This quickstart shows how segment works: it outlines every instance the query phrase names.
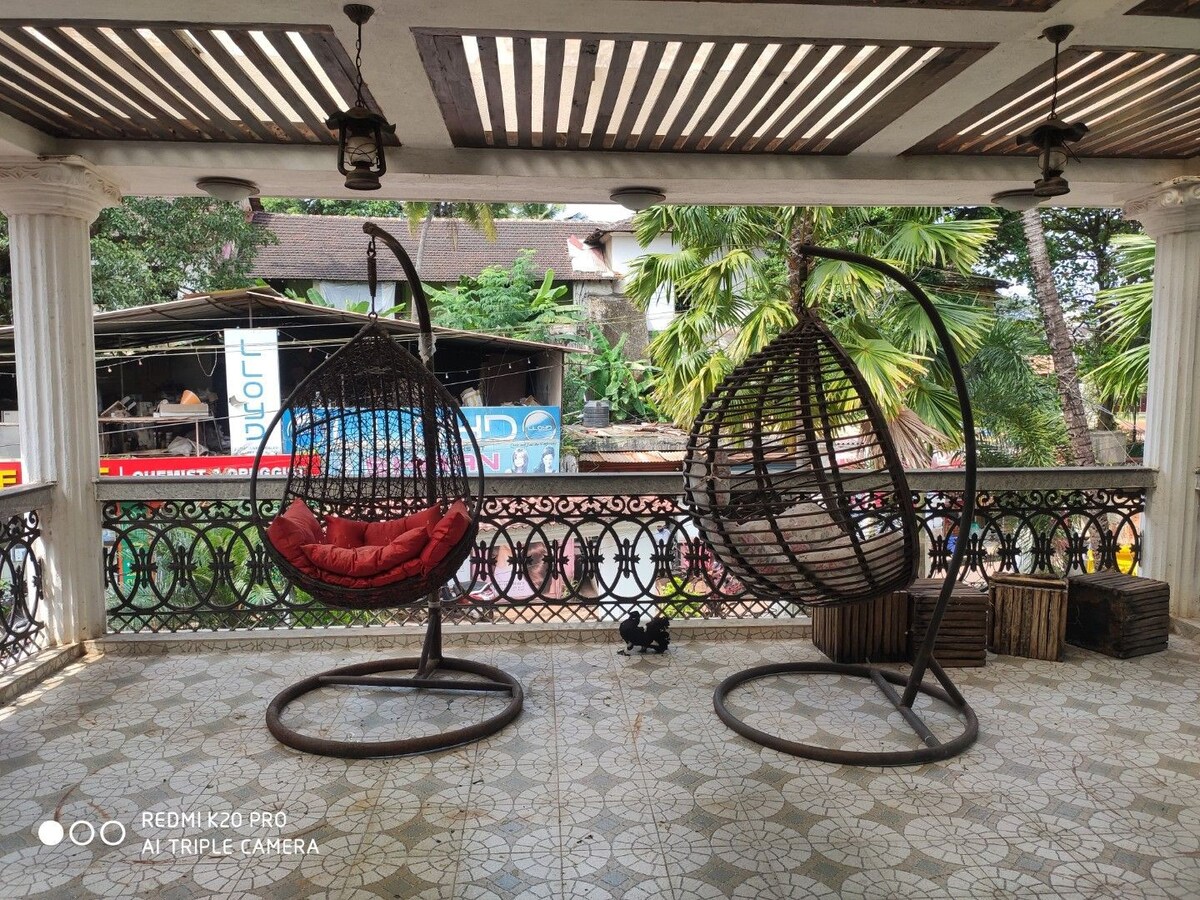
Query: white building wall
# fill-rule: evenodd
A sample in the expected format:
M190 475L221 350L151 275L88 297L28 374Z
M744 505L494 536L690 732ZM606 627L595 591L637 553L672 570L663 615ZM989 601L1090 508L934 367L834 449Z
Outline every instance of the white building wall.
M678 249L669 234L657 237L646 247L641 247L633 233L613 232L608 235L609 245L610 267L619 277L618 287L624 293L626 280L632 260L646 253L663 253L672 252ZM663 288L647 308L647 327L650 332L662 331L669 324L674 315L674 300L669 290Z

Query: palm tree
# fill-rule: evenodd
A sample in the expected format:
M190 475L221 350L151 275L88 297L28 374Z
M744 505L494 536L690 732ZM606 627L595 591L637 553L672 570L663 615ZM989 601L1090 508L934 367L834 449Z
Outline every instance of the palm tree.
M862 373L909 461L918 461L923 446L954 442L962 428L957 403L930 327L917 302L873 270L842 261L805 258L796 247L808 242L866 253L913 273L942 313L957 350L967 357L981 345L994 318L968 276L995 227L994 221L947 221L937 208L730 207L660 206L639 213L633 222L642 245L670 232L679 250L641 255L631 266L626 292L642 306L663 295L675 297L679 314L651 343L650 352L659 370L655 397L660 409L680 425L690 424L704 399L733 368L795 322L797 304L815 305Z
M1068 441L1052 376L1035 372L1029 360L1045 352L1044 334L1033 319L1001 314L997 318L984 343L965 367L979 434L979 460L982 465L1044 467L1059 464Z
M1057 376L1059 397L1066 422L1072 465L1095 465L1095 455L1083 402L1079 376L1070 334L1054 280L1040 212L1036 207L1022 213L1022 224L1028 247L1033 279L1033 294L1041 312Z
M432 201L409 201L404 203L404 212L412 232L419 235L414 264L417 270L421 271L428 232L434 218L449 218L460 219L468 225L482 233L489 241L496 240L495 215L491 205L485 203Z
M1108 347L1112 355L1086 375L1102 396L1112 397L1122 409L1136 410L1147 388L1149 363L1149 342L1152 308L1155 241L1142 233L1114 236L1112 243L1117 253L1116 268L1125 284L1100 292L1097 297L1106 307L1102 320L1110 339Z

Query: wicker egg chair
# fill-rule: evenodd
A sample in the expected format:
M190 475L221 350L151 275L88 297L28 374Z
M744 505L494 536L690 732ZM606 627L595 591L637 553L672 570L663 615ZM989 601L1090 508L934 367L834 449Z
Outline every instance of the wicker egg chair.
M834 606L871 600L908 587L916 577L919 563L918 526L911 493L882 412L852 360L812 309L800 308L796 325L733 370L705 401L692 426L685 462L685 501L703 537L728 571L762 599L806 606ZM872 666L832 663L788 663L756 667L726 678L713 695L716 711L731 728L764 745L796 755L844 764L875 765L915 764L951 757L973 744L979 730L975 715L931 654L968 542L957 541L928 631L908 677ZM749 726L730 711L725 700L733 689L750 681L771 676L816 673L872 679L926 745L912 750L858 752L791 741ZM960 521L969 522L974 514L976 459L971 410L962 369L940 315L920 287L895 268L857 253L806 246L803 255L850 262L874 269L906 289L929 317L957 389L965 435L964 501ZM964 719L964 731L945 743L934 737L912 708L917 693L925 693L951 706ZM932 671L940 686L923 684L926 670ZM892 685L904 685L902 697Z
M477 443L456 402L432 372L433 336L427 300L415 268L398 240L371 222L362 227L371 238L366 259L372 299L376 291L376 241L394 253L412 290L420 328L418 359L378 323L374 310L360 332L297 385L266 430L255 460L249 495L264 549L292 585L333 608L360 610L426 605L428 624L420 657L382 660L326 671L291 686L274 698L267 711L268 729L284 744L306 752L354 758L388 756L442 749L479 739L500 730L520 713L524 695L517 679L492 666L442 656L440 590L469 556L476 536L482 499L482 461ZM375 742L330 740L299 733L281 721L288 703L310 692L330 685L508 693L510 702L499 714L482 722L434 735ZM276 517L261 516L260 460L274 434L282 428L289 439L291 456ZM444 677L442 670L467 673L477 678ZM384 674L411 669L412 677Z

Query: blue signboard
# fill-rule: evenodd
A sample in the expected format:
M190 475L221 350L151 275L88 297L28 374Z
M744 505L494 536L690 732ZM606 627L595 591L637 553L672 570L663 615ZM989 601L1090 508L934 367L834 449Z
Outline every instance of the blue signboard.
M300 449L310 449L320 456L325 470L333 474L368 476L389 470L394 475L414 473L414 460L398 458L376 460L372 471L349 472L349 465L370 456L370 447L377 442L383 446L385 431L393 446L421 447L421 419L407 411L340 410L331 413L328 420L310 422L303 415L294 419L286 410L281 425L284 453L291 453L293 444ZM495 407L465 407L462 411L467 424L462 430L464 445L469 442L467 428L474 432L484 463L484 474L511 473L542 474L559 472L561 429L560 408L550 406L499 406Z
M509 473L544 474L558 472L560 460L561 422L560 409L556 406L500 406L496 407L464 407L462 411L479 444L486 474Z

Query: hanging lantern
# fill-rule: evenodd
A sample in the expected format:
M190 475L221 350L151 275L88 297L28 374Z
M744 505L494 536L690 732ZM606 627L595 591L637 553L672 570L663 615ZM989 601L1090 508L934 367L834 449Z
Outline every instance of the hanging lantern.
M361 69L362 25L374 14L374 8L361 4L349 4L344 7L345 14L358 26L355 63L357 80L355 104L350 109L333 113L326 122L327 127L338 130L338 170L345 178L345 188L353 190L377 190L381 187L380 178L386 171L386 160L384 150L384 135L394 135L396 126L387 122L385 117L366 106L363 97L363 79Z
M1079 141L1088 131L1088 127L1082 123L1070 124L1057 117L1059 55L1061 42L1074 30L1072 25L1051 26L1043 31L1043 36L1055 44L1051 104L1048 118L1037 126L1028 134L1016 138L1020 144L1032 144L1039 149L1038 163L1042 176L1034 182L1033 195L1039 199L1069 194L1069 182L1062 176L1070 156L1069 144Z

